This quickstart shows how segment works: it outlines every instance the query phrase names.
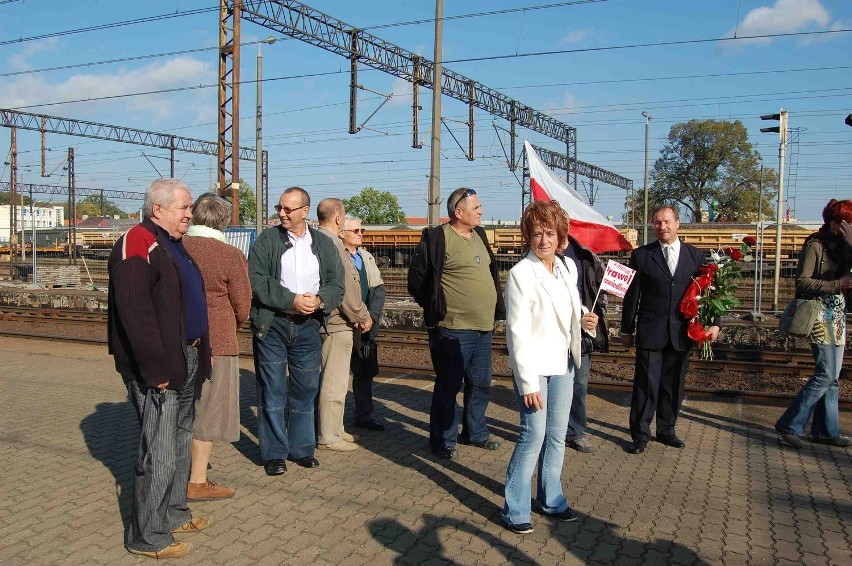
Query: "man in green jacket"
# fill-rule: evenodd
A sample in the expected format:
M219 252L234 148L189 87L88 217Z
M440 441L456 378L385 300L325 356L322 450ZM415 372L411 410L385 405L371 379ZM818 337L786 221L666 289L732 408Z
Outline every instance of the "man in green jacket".
M250 316L254 337L253 345L258 393L258 428L261 452L267 475L273 476L285 473L287 459L307 468L315 468L320 464L315 457L316 437L314 418L314 405L320 381L321 349L320 327L326 324L328 314L340 305L344 291L344 270L333 241L327 236L309 227L306 221L310 206L310 196L303 188L291 187L284 191L275 207L282 225L269 228L260 235L253 245L249 257L249 276L253 293L253 301Z

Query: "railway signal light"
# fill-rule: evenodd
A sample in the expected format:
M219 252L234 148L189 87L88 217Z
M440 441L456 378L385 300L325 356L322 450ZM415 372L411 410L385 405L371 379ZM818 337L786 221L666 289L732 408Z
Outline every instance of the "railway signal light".
M787 112L782 110L781 113L761 115L761 120L772 120L779 121L779 125L771 127L761 128L760 131L764 133L779 133L779 137L782 143L786 142L787 126Z

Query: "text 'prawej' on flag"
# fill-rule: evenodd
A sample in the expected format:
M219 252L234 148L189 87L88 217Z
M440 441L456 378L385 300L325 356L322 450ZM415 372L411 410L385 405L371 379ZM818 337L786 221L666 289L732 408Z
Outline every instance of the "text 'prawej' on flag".
M625 295L635 275L636 271L613 260L609 260L606 265L603 279L600 287L600 291L623 298Z
M530 175L530 184L534 200L556 200L568 214L571 222L570 233L580 244L596 253L621 250L633 250L632 246L623 235L619 233L612 223L584 202L579 195L542 162L528 141L524 141Z

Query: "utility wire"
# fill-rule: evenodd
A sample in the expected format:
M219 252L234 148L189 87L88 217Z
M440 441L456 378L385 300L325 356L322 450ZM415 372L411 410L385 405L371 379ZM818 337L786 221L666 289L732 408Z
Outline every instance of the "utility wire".
M103 30L110 29L143 23L147 23L188 16L217 12L219 8L201 8L178 13L164 14L91 26L69 30L48 33L29 37L0 41L0 46L10 45L20 43L37 40Z
M577 53L656 47L707 43L714 42L726 42L788 37L846 33L852 31L852 29L838 29L836 30L829 30L805 32L794 32L723 38L711 38L682 40L613 46L609 46L582 48L515 54L486 56L445 60L444 64L489 61L533 57Z

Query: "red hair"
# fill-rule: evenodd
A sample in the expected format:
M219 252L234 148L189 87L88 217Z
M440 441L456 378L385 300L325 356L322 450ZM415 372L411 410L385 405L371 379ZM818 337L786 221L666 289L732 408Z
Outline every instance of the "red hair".
M558 236L558 249L562 251L567 245L567 239L570 223L568 215L555 200L549 201L536 201L529 205L523 213L521 221L521 232L525 250L529 249L532 236L535 228L552 228Z
M825 223L827 226L831 222L835 222L839 223L844 220L848 222L852 223L852 200L841 200L831 199L823 210L822 215Z

